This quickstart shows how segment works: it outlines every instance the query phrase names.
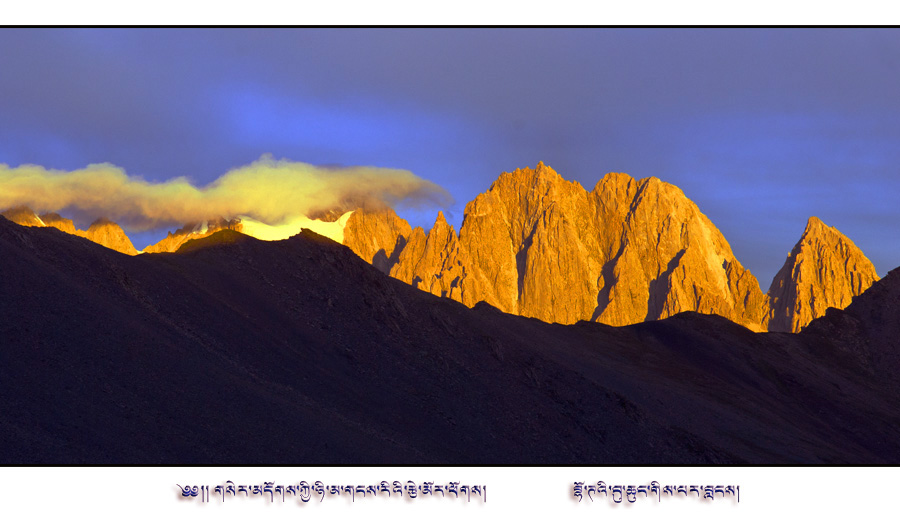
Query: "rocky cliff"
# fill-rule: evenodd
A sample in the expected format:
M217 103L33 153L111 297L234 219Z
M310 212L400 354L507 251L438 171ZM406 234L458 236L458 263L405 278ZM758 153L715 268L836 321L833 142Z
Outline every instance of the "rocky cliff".
M811 217L800 239L791 251L784 264L773 280L768 293L770 305L768 327L770 331L796 332L808 325L813 319L823 316L830 307L842 309L847 307L853 299L871 286L878 278L873 265L853 242L835 228L826 225L816 217Z
M676 187L651 177L637 181L626 175L618 174L605 176L591 192L596 204L600 229L611 233L610 251L599 279L600 289L594 319L608 324L619 325L666 318L680 312L689 311L720 315L754 330L760 330L764 315L765 301L756 279L737 260L725 238L705 215Z
M137 251L121 227L115 223L104 218L101 218L92 223L86 232L75 232L78 234L96 243L119 252L131 255L137 255Z
M466 270L463 265L463 261L468 259L461 247L454 228L447 223L443 214L439 212L434 225L427 235L420 226L413 230L409 242L399 255L398 263L388 273L394 277L435 295L451 298L472 307L477 301L477 294L471 293L471 289L463 281L466 277Z
M75 235L79 233L71 219L65 218L56 213L50 213L39 216L44 225L50 227L54 227L64 232Z
M652 177L639 180L618 172L605 175L589 193L577 182L570 182L541 162L533 169L527 168L501 174L488 190L467 205L459 235L440 213L431 231L399 229L394 213L360 213L345 227L345 244L370 263L374 260L373 251L387 246L391 264L376 264L383 272L432 294L457 300L470 307L482 300L506 312L564 324L587 320L618 326L666 318L685 310L719 315L753 330L782 329L784 315L771 310L784 307L786 299L770 300L760 289L757 279L737 260L722 233L679 188ZM874 270L862 254L842 236L843 241L830 240L830 262L806 256L812 265L824 264L822 278L834 280L833 285L820 282L817 289L804 291L806 305L814 294L818 305L804 322L786 325L795 332L830 306L841 307L873 283ZM796 275L791 273L785 282L787 287Z
M349 247L362 258L373 265L384 273L390 273L391 268L396 264L400 253L410 238L411 228L407 222L396 215L392 209L385 208L374 211L358 208L350 216L344 230L343 244ZM324 219L337 220L335 216L341 216L336 211L324 217Z

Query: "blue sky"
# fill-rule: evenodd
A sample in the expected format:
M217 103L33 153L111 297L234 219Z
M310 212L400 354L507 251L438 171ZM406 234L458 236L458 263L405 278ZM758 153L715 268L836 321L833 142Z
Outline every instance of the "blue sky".
M608 171L622 171L638 178L655 176L680 187L724 233L737 257L757 276L764 291L813 214L847 234L875 264L880 276L900 264L900 147L900 31L889 29L420 29L108 30L2 29L0 39L0 162L14 167L27 162L66 171L105 161L155 182L185 175L199 186L266 154L318 165L364 165L405 169L445 187L456 201L444 211L458 228L465 205L502 173L542 161L589 189ZM430 227L438 209L423 207L397 210L414 225ZM136 245L143 246L159 233L137 234Z

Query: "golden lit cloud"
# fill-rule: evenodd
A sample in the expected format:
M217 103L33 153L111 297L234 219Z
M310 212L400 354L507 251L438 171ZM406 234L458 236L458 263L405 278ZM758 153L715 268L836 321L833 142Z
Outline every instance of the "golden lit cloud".
M0 163L0 210L24 205L40 213L69 209L81 212L87 217L107 217L134 231L160 226L189 223L219 216L230 218L244 216L269 224L279 224L301 215L352 205L395 205L400 202L413 205L429 203L441 206L453 200L444 189L405 170L368 167L329 168L264 156L249 165L233 169L205 187L196 187L183 176L160 183L146 181L110 164L95 164L76 171L50 170L40 166L26 165L13 168Z

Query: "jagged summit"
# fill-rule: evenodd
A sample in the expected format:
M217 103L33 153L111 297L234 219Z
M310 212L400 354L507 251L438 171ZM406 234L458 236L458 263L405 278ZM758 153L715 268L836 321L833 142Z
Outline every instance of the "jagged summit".
M72 220L63 217L56 213L50 213L39 216L29 208L22 206L1 212L3 216L19 225L33 227L54 227L64 232L86 238L111 249L130 255L134 255L138 253L125 233L117 224L105 218L96 219L86 231L76 229Z
M568 181L541 161L534 167L502 173L486 191L467 204L458 236L440 212L432 229L427 233L421 228L399 232L390 215L361 214L345 228L346 245L372 263L374 251L362 240L374 239L369 232L382 232L377 246L390 246L391 264L375 263L385 273L434 294L455 299L471 307L482 300L503 311L569 325L585 319L618 326L659 319L690 311L720 315L757 331L766 330L772 319L770 299L761 291L757 279L737 260L722 233L679 188L652 176L638 180L625 173L606 173L589 193L578 182ZM851 297L871 284L871 280L857 278L852 266L842 270L854 283ZM814 217L807 224L808 236L829 228ZM825 307L843 305L842 294L824 299ZM851 250L838 250L838 256L850 257Z
M392 267L389 275L436 295L450 298L468 305L472 298L467 285L464 261L467 257L453 226L448 224L442 212L439 210L433 226L426 235L421 226L414 229L407 244L400 253L397 264Z
M511 172L502 172L489 189L493 189L495 185L513 183L530 183L538 180L542 180L550 182L555 182L564 180L553 168L539 161L533 169L529 167L521 168L517 168Z
M73 235L77 234L77 230L72 220L61 216L57 213L48 213L40 216L40 218L45 225L50 227L54 227L62 231Z
M578 182L568 181L548 166L540 162L534 169L527 168L501 174L488 190L467 205L458 237L440 215L430 233L415 231L390 275L438 295L455 298L470 307L482 300L504 311L568 325L586 319L619 325L667 317L681 311L714 312L757 330L761 329L764 300L755 279L738 263L718 229L675 187L653 178L636 181L627 174L607 174L589 193Z
M854 298L870 287L878 278L874 266L852 241L835 228L827 225L816 217L810 217L801 238L791 251L782 267L774 278L768 292L770 305L769 321L768 326L770 331L799 331L814 319L824 315L829 307L846 308Z
M100 218L93 222L83 236L92 241L117 251L130 255L135 255L138 253L122 228L117 224L106 218Z
M804 235L810 234L811 232L821 230L834 229L828 226L817 217L815 216L810 216L808 220L804 231Z

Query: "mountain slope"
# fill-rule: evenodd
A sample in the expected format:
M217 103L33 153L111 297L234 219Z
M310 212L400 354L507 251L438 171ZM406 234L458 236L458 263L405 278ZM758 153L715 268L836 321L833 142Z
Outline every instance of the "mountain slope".
M285 241L263 242L229 230L186 243L177 253L125 256L51 228L23 228L0 218L0 336L5 343L0 354L0 454L1 462L272 463L526 463L897 462L900 458L896 360L880 357L883 371L874 370L856 355L896 355L895 349L867 347L866 334L824 326L798 334L755 334L720 317L686 313L663 321L618 328L587 322L565 327L505 314L482 302L471 309L392 280L339 245L307 231ZM884 279L851 306L861 305L897 295L895 279ZM820 341L831 334L835 342L823 348Z

